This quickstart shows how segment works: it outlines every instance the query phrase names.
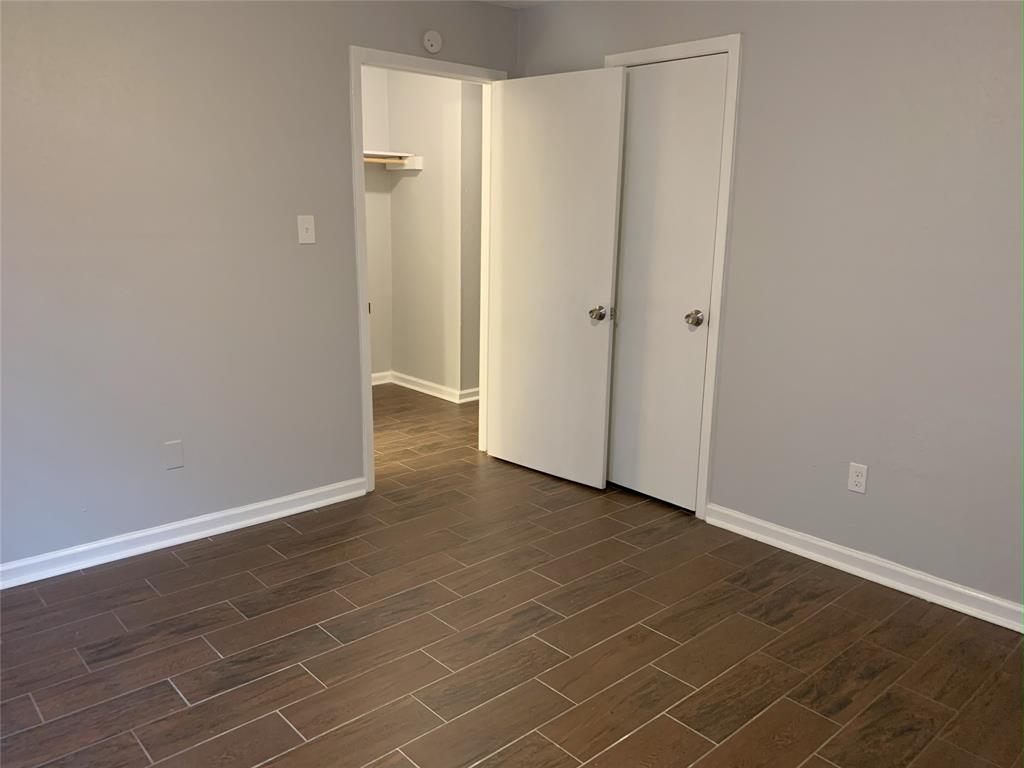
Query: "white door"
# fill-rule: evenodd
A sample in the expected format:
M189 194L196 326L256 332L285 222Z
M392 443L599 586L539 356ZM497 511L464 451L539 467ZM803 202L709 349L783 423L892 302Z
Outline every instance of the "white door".
M588 485L604 487L606 480L612 325L608 312L614 297L626 73L621 67L495 82L492 86L491 209L488 292L487 405L487 451L493 456Z
M691 510L695 510L708 326L719 318L709 316L726 89L727 53L630 68L615 339L609 480Z

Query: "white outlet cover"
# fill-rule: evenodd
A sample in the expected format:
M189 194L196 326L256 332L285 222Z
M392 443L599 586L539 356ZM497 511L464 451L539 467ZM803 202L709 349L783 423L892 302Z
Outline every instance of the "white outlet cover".
M426 51L432 54L436 54L440 52L442 48L443 42L441 34L435 30L430 30L425 33L423 37L423 46Z
M848 481L848 490L862 494L866 493L866 487L868 467L862 464L852 462L849 464Z
M164 443L164 453L165 469L170 470L184 468L183 442L179 439L174 441L169 441Z

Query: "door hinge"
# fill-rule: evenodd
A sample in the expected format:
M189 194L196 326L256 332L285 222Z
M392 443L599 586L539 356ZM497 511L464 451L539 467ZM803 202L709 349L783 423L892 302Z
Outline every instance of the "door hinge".
M372 314L372 303L370 302L368 302L368 314Z

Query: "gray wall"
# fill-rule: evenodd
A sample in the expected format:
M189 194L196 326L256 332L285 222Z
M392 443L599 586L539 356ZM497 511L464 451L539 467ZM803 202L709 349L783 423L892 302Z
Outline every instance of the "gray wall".
M444 30L446 59L503 69L514 66L515 12L501 7L452 3L4 3L2 7L2 366L2 553L5 561L362 476L357 326L350 162L348 45L353 44L421 54L420 37L427 28ZM160 451L164 440L184 439L186 468L165 472ZM318 243L297 246L295 215L315 213Z
M409 151L424 157L424 170L396 172L392 192L392 368L396 372L454 389L459 389L460 320L459 283L461 192L461 81L397 71L388 72L388 92L391 144L398 151Z
M480 287L482 128L482 86L465 82L462 87L461 164L461 343L461 390L473 389L479 387L480 299Z
M711 501L744 513L874 554L1015 601L1021 600L1021 13L1019 3L576 3L529 8L521 16L519 68L528 75L602 66L605 54L737 32L743 34L738 138L711 476ZM846 491L847 462L870 465L867 495Z

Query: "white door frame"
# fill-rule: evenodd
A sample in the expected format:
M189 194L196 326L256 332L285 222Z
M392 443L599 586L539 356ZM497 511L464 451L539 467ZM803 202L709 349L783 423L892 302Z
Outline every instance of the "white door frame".
M370 337L367 240L365 218L365 172L363 160L362 101L362 69L364 65L455 79L484 85L484 137L488 136L489 82L506 79L507 72L460 64L441 60L355 46L350 46L349 66L350 70L351 153L354 219L354 244L356 255L356 271L362 418L363 461L367 492L373 491L375 484L371 346ZM489 218L489 145L485 138L484 146L482 218L485 223ZM480 401L483 406L485 381L483 374L486 358L481 359ZM482 318L485 305L482 282L481 310ZM486 334L485 327L481 325L481 347ZM482 248L486 248L486 235L481 232ZM481 273L485 269L482 253Z
M726 254L737 114L740 56L740 33L713 38L609 55L605 56L605 67L629 67L724 53L728 55L722 149L710 303L708 315L708 338L702 411L695 514L702 519L707 516L709 464L714 406L723 286L724 264Z

